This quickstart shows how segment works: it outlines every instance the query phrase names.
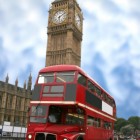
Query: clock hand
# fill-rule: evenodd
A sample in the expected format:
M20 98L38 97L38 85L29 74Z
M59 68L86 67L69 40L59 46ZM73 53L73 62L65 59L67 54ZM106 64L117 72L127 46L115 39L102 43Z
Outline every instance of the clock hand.
M65 14L65 12L63 12L59 17L59 18Z
M63 13L60 15L59 14L58 20L60 21L65 17L61 17L66 14L65 12Z

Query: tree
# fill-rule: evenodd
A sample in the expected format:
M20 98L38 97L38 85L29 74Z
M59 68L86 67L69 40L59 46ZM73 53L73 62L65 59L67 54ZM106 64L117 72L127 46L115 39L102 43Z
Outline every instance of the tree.
M135 130L140 130L140 117L134 116L132 118L131 116L128 120L129 124L132 124L135 128Z
M124 126L128 124L127 120L126 120L122 118L117 118L117 122L116 120L115 125L114 127L116 131L120 131L120 129Z
M127 124L129 125L126 125L121 128L121 132L125 135L127 136L134 135L134 131L135 127L131 124Z

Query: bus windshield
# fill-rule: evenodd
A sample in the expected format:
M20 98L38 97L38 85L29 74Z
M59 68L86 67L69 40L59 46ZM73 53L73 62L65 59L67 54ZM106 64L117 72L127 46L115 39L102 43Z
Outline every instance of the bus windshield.
M38 105L40 104L31 106L30 115L30 122L37 123L46 123L47 119L47 115L46 117L47 114L48 106L44 105Z
M85 116L84 114L84 110L80 108L73 107L67 106L50 106L49 110L48 121L51 123L59 124L74 125L84 125Z

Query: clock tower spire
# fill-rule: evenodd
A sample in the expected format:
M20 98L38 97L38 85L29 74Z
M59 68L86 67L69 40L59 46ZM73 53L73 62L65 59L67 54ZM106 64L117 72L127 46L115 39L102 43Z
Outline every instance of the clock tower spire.
M83 20L83 16L80 8L76 0L54 0L49 10L48 27L48 32L47 30L48 38L47 42L46 61L46 66L56 65L63 64L69 64L76 65L80 66L81 60L81 48L82 36Z

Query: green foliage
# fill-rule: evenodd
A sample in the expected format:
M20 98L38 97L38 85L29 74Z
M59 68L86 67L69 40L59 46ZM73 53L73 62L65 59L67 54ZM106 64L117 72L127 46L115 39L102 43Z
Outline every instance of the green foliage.
M134 133L134 129L135 129L133 125L132 124L128 124L128 125L123 126L120 130L123 134L129 136L129 135L133 135Z
M117 121L115 123L115 127L114 125L115 131L120 132L121 132L125 135L129 135L134 134L136 130L140 130L140 117L134 116L131 117L127 120L126 120L122 118L117 118Z
M130 117L128 120L129 124L133 124L131 125L135 126L136 131L137 130L140 130L140 117L134 116L135 117Z
M116 131L120 131L120 129L124 126L128 124L127 120L126 120L122 118L117 118L117 122L116 120L115 125L114 127Z

